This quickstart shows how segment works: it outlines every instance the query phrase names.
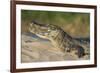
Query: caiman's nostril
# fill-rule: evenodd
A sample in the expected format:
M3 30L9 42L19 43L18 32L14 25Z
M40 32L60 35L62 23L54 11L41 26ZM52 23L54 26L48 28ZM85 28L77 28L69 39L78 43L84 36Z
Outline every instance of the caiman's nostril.
M34 24L36 24L38 23L34 20L32 20L33 25Z

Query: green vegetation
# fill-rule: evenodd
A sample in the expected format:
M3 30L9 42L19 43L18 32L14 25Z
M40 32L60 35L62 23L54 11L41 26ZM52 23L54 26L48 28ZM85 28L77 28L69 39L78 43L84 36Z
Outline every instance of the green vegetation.
M48 24L54 24L59 26L68 33L74 36L89 36L90 28L90 20L89 22L90 18L90 14L88 13L82 13L68 12L62 12L48 11L41 11L27 10L22 10L21 12L22 26L22 33L24 31L25 27L27 27L30 21L31 22L33 20L35 20L39 22L39 23Z

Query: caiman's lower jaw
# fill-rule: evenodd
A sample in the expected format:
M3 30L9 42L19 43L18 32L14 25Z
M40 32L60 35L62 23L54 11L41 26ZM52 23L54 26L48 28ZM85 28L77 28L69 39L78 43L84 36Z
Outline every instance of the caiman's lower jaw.
M29 32L34 33L34 30L31 28L29 28Z
M34 34L41 38L48 39L49 38L48 33L42 32L35 32L32 34Z
M29 26L29 32L33 32L31 28Z

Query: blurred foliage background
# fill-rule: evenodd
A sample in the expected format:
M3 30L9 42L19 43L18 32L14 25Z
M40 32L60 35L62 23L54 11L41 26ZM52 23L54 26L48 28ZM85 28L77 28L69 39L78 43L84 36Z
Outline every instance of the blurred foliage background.
M68 12L62 12L48 11L42 11L28 10L21 10L21 26L22 32L27 32L28 30L28 24L33 20L34 20L40 23L45 24L54 24L60 27L65 31L72 36L77 36L75 37L79 36L82 37L86 37L90 35L90 14L88 13L82 13Z

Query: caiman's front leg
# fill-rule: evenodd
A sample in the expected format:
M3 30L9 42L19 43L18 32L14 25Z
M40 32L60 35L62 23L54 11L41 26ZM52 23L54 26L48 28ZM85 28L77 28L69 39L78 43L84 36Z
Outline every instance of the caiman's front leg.
M79 46L76 46L77 54L79 58L83 57L85 53L85 49L84 51L83 47Z
M85 51L83 47L78 45L76 46L75 46L74 50L77 52L75 53L78 57L79 58L83 57L85 55Z
M75 53L78 57L79 58L83 57L85 54L85 49L84 51L83 47L76 45L78 46L75 46L71 47L73 46L69 47L65 47L67 48L63 51L67 52L76 51Z

